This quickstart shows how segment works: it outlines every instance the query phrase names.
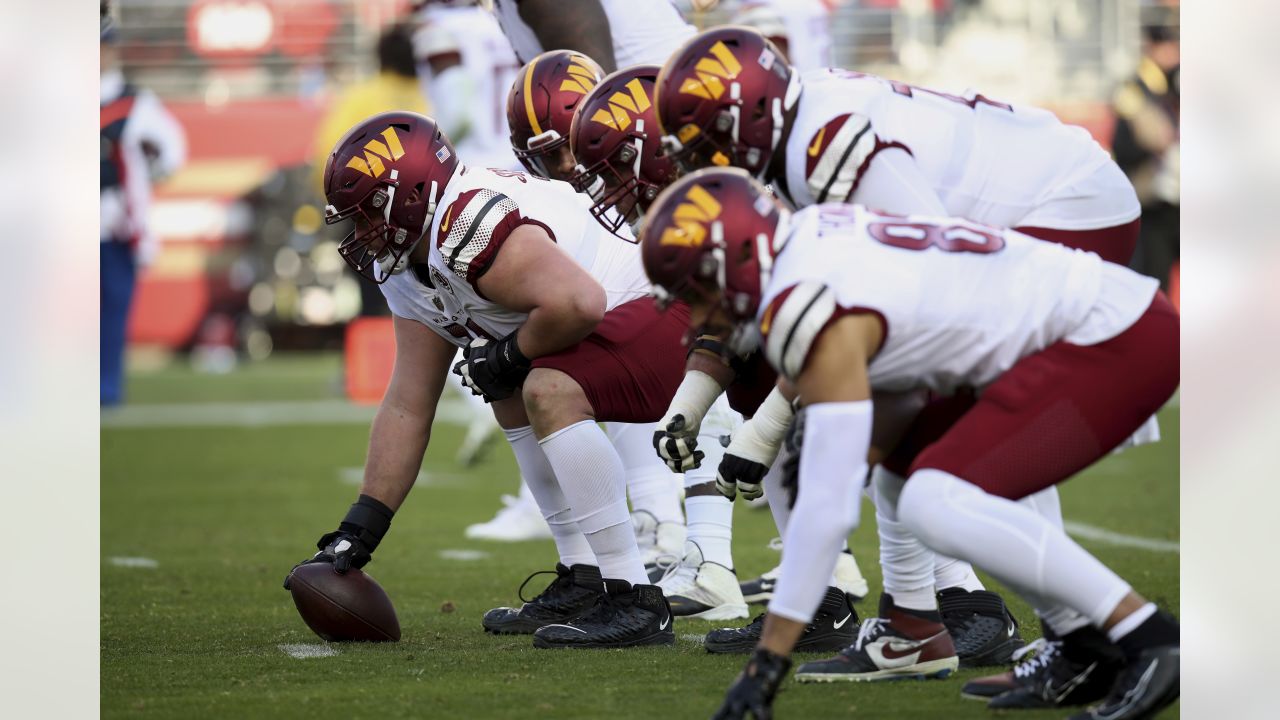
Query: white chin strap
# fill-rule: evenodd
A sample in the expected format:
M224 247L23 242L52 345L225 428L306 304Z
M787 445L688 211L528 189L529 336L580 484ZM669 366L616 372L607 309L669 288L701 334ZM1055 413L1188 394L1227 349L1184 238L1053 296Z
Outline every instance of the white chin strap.
M437 181L433 180L430 184L426 210L423 222L417 233L418 237L409 248L393 264L389 258L376 260L377 265L383 276L397 275L404 272L410 264L410 256L427 232L433 219L437 206L436 202L438 187ZM395 187L390 187L389 192L389 199L384 210L384 221L390 225L390 210L392 201L394 197ZM390 176L393 180L397 178L399 172L393 169Z

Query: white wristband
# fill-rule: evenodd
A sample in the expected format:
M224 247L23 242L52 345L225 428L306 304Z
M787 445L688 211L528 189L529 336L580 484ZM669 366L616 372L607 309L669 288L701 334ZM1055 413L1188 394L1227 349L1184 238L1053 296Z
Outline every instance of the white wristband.
M793 416L792 407L776 386L762 403L753 416L734 433L727 453L768 466L772 464L776 458Z
M708 374L697 370L692 370L687 372L681 384L675 393L665 417L659 423L659 429L665 429L669 421L677 414L683 415L689 428L698 426L706 413L723 391L719 383Z

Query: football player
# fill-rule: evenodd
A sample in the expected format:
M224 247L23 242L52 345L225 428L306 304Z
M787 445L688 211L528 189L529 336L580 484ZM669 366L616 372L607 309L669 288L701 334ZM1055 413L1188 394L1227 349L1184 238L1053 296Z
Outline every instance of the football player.
M745 0L734 13L731 23L757 29L776 46L791 66L801 72L828 67L832 64L831 39L831 9L827 0Z
M1083 129L1064 125L1046 110L1005 104L977 94L953 96L836 68L801 74L793 70L763 36L749 28L719 28L697 35L672 56L659 78L658 116L677 162L691 168L711 165L744 167L796 207L829 201L857 202L893 212L951 215L1018 230L1039 238L1098 253L1105 260L1127 264L1136 240L1140 210L1133 188L1107 154ZM889 517L881 517L881 546L886 588L895 600L921 611L938 607L931 591L919 585L932 558ZM874 487L899 485L916 452L930 443L974 402L962 393L927 406L896 453L874 469ZM954 608L963 616L971 606L990 616L996 612L995 601L965 564L939 559L934 572L944 615ZM1087 618L1066 608L1038 607L1037 611L1054 634L1089 633ZM1055 489L1026 501L1059 527L1063 524ZM982 623L989 642L968 644L1008 653L1000 623ZM1156 437L1153 422L1143 426L1148 439Z
M434 119L462 156L476 166L520 169L506 145L507 127L502 112L475 112L478 106L500 107L518 64L508 42L493 17L473 0L419 0L414 9L413 46L419 77ZM501 541L523 541L550 537L549 530L527 485L522 480L517 496L503 495L503 506L491 520L466 527L467 538ZM472 417L457 454L458 462L467 467L479 462L500 431L487 404L461 386L459 377L451 375L450 380L462 393Z
M430 118L410 113L385 113L360 123L338 142L325 168L326 220L331 223L353 220L355 228L339 247L343 258L365 278L379 284L393 313L397 345L395 371L371 428L369 454L359 498L336 530L323 536L311 561L332 563L337 572L364 565L385 535L420 466L443 383L459 347L467 354L453 369L473 391L485 395L514 450L522 472L552 530L562 562L550 587L520 609L485 618L485 627L504 632L534 632L535 647L611 647L674 643L672 616L661 589L648 583L626 504L623 461L595 421L652 422L665 408L651 398L669 397L682 377L679 349L687 312L657 312L635 246L605 233L588 215L589 200L565 185L509 171L462 166L451 143Z
M643 214L662 189L676 178L674 166L662 151L652 103L653 86L659 67L641 64L605 76L576 106L569 131L563 133L578 167L570 179L576 190L594 195L591 212L606 230L625 239L633 237L625 228L637 228ZM748 609L735 574L731 550L733 505L716 490L714 470L724 452L719 437L731 435L742 419L722 400L711 402L696 434L707 456L698 468L671 467L683 476L688 533L678 565L660 580L675 615L715 620L746 617ZM653 425L644 439L644 452L655 461L659 460L652 451ZM672 477L666 466L658 464L664 476ZM564 119L554 116L548 123L553 126Z
M559 0L494 0L493 11L521 62L527 62L544 51L559 49L575 50L593 59L607 72L640 64L661 64L682 43L696 32L683 18L670 0L651 0L644 2L629 0L577 0L569 4Z
M688 175L669 188L648 214L642 240L646 272L669 296L690 302L692 322L729 327L745 346L757 342L773 367L793 386L801 406L789 440L797 460L787 479L795 501L781 572L758 647L716 717L766 716L795 644L818 605L841 540L855 528L871 438L873 389L929 388L944 394L964 385L982 389L973 407L921 452L882 509L933 550L973 562L1038 605L1071 607L1107 636L1123 655L1124 665L1104 703L1075 718L1147 718L1178 698L1180 627L1039 513L1015 501L1069 478L1121 444L1172 396L1178 385L1179 317L1155 281L1093 255L958 218L890 215L843 203L816 204L792 216L742 169L713 169ZM854 645L832 660L803 665L796 674L825 673L824 664L874 668L883 675L924 672L945 674L956 666L934 646L943 625L884 601L880 618L865 620ZM705 208L696 218L682 208L692 202Z
M577 107L600 80L603 71L589 57L570 50L553 50L537 56L520 69L507 100L507 116L511 132L511 146L522 163L535 176L571 182L580 192L596 192L582 182L570 145L570 131ZM653 425L610 425L606 428L627 463L627 492L631 499L636 535L650 579L658 580L686 554L686 523L680 512L680 484L652 452ZM703 614L703 618L722 620L746 617L746 604L736 591L671 601L678 615ZM732 414L726 405L713 412L714 419L703 432L704 445L719 448L719 438L733 432ZM619 232L621 222L610 225L612 233L628 242L636 242L630 231ZM713 530L728 545L728 527ZM702 547L703 552L712 552L720 563L723 557L711 547Z

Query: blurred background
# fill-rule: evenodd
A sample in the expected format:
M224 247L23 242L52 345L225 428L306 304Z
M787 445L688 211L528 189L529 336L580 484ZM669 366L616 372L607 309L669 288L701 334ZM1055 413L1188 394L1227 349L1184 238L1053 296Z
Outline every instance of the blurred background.
M185 161L169 172L158 172L143 226L155 245L139 266L128 316L126 366L131 377L180 367L220 374L283 353L323 351L345 358L333 375L332 392L363 402L377 402L390 361L383 334L359 334L358 318L385 313L379 292L350 273L336 251L341 232L323 225L317 165L345 127L389 105L427 110L425 81L414 77L413 33L423 8L404 0L112 0L112 33L103 46L131 85L155 93L185 136ZM780 38L804 34L802 42L789 42L795 63L841 66L952 92L974 87L993 98L1048 107L1066 121L1082 125L1115 154L1144 199L1144 233L1134 265L1178 293L1178 125L1179 9L1177 0L680 0L677 5L699 28L732 21L749 22Z

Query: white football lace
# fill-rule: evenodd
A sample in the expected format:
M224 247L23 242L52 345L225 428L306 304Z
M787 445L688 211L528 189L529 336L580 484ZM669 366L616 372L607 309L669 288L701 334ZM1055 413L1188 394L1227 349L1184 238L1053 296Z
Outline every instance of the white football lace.
M888 620L883 618L867 618L861 625L858 636L854 645L855 650L861 650L866 642L872 641L882 633L888 624Z
M1051 662L1054 655L1059 651L1060 643L1047 641L1043 637L1014 652L1012 659L1017 663L1013 669L1015 676L1020 677L1026 677L1032 675L1041 668L1046 666Z

